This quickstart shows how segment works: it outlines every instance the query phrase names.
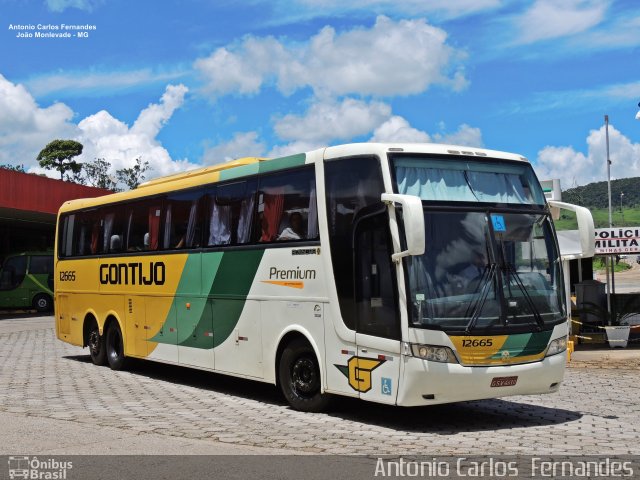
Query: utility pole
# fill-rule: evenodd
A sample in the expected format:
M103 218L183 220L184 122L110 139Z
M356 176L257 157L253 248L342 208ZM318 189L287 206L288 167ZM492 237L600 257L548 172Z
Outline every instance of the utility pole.
M608 210L609 228L613 228L612 213L611 188L611 181L610 174L611 166L609 146L609 119L608 114L604 116L605 123L606 145L607 176L608 194ZM611 290L614 284L614 261L612 255L607 255L606 260L607 299L607 308L609 315L609 319L608 323L611 324L612 313ZM611 285L609 282L609 267L611 267Z

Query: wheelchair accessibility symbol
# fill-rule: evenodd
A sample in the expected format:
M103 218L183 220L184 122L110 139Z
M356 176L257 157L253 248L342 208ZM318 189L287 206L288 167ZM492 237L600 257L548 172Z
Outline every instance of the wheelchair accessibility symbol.
M389 397L392 393L392 379L390 378L382 377L381 380L381 393L384 395L389 395Z

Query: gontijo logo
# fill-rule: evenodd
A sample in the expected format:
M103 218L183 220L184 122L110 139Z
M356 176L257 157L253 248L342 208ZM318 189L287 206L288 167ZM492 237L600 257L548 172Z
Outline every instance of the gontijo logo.
M104 285L108 284L117 285L164 285L166 276L166 268L164 262L152 262L145 264L141 262L131 262L127 263L121 263L101 264L99 268L99 273L100 283Z
M349 385L355 390L362 393L368 392L372 387L372 371L379 367L386 360L371 358L352 356L348 361L346 366L342 365L334 365L349 379Z

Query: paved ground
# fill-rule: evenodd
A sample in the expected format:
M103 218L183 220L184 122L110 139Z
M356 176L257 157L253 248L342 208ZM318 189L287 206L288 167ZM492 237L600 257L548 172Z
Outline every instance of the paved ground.
M631 269L620 272L614 273L615 285L615 293L636 293L640 292L640 265L635 261L636 255L634 254L629 256L625 259L620 260L627 263L631 266ZM604 270L596 272L596 279L605 283L606 283L606 272Z
M341 399L330 414L309 414L292 411L283 401L275 387L194 370L138 361L126 373L92 365L86 351L55 340L52 317L27 317L14 320L0 318L0 454L147 453L309 453L434 455L487 454L640 454L640 404L637 397L640 367L623 359L612 369L598 368L597 360L579 360L568 370L564 386L558 394L471 402L424 408L400 409Z

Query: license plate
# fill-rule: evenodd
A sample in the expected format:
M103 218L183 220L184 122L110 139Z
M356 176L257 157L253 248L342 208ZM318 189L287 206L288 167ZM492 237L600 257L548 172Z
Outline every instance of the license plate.
M491 387L501 387L512 386L516 385L518 377L516 376L510 376L508 377L494 377L491 382Z

